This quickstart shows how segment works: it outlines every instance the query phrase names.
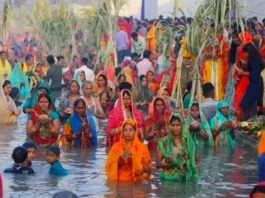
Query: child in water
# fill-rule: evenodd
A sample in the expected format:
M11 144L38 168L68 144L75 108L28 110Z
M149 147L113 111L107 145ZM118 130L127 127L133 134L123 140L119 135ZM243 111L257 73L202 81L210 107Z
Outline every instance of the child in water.
M34 170L33 169L29 167L25 167L24 164L28 156L28 152L27 149L22 146L19 146L14 149L12 155L12 159L14 160L14 164L13 167L9 168L4 170L4 173L21 174L34 174Z
M29 142L25 142L22 146L26 148L28 152L28 156L24 163L24 166L27 167L31 167L32 165L32 161L35 159L36 155L37 147L35 143Z
M47 153L47 163L51 165L50 171L48 172L52 175L59 176L64 176L68 175L68 171L62 167L62 166L59 160L60 158L60 148L56 146L52 146L48 148Z

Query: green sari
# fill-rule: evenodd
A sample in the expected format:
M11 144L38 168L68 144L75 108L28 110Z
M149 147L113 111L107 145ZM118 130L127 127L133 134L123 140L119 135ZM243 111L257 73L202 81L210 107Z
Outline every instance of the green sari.
M182 132L182 147L180 151L181 155L177 157L173 155L173 147L175 146L174 142L172 138L172 130L170 126L169 129L169 134L158 142L158 147L162 154L164 158L169 157L170 157L172 161L169 167L169 168L164 169L160 176L161 179L165 180L178 182L183 181L197 180L198 178L198 172L197 167L195 163L195 147L194 143L189 134L189 130L188 129L185 125L185 123L182 117L178 114L174 114L171 116L177 117L181 120Z
M224 117L222 113L220 111L221 108L225 107L229 107L229 104L225 101L220 101L217 106L216 114L215 117L212 118L210 122L210 126L212 130L218 128L219 128L227 121L233 121L233 118L231 114L229 113L227 117ZM222 145L220 146L228 145L234 148L235 142L231 135L232 132L231 129L227 129L220 132L220 133L215 139L215 145Z
M190 114L191 109L192 105L197 103L199 107L200 125L200 129L204 130L207 134L208 136L208 140L204 140L199 133L200 132L193 132L192 131L191 136L195 144L196 148L199 148L203 146L213 146L214 144L213 138L212 134L211 129L208 122L205 117L202 110L197 102L192 102L189 108L189 114L187 120L186 120L189 126L194 120Z

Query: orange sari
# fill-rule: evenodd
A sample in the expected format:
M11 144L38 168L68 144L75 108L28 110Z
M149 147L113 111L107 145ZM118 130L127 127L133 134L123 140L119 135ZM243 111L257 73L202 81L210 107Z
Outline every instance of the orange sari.
M125 141L123 132L121 132L120 139L120 141L114 144L108 154L105 169L108 179L122 181L131 181L133 182L146 180L149 181L151 177L151 174L144 173L143 170L143 160L145 160L151 170L152 164L151 158L147 148L144 144L139 141L138 137L138 133L137 124L134 120L130 119L129 120L125 120L122 125L122 129L123 128L125 124L131 124L136 130L134 134L134 139L131 147L128 148L126 145L126 141ZM118 166L118 162L119 156L122 156L126 151L131 153L132 155L132 164L131 166L127 164L126 164L121 167Z
M258 156L261 156L264 152L265 154L265 133L263 130L262 134L258 147Z

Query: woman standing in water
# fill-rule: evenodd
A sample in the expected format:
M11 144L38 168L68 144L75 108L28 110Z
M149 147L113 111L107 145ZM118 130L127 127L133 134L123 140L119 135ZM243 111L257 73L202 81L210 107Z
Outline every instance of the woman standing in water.
M69 145L72 147L78 147L82 148L93 147L97 146L97 135L95 123L91 112L87 107L86 102L82 98L78 99L74 102L74 110L72 115L71 116L66 122L64 126L64 129L62 134L61 139L62 144Z
M205 117L204 116L202 111L197 102L193 102L190 108L189 113L187 120L187 121L189 125L189 129L191 134L191 136L197 148L199 148L203 146L203 145L208 146L213 146L213 139L210 127Z
M58 114L54 111L50 97L46 94L40 94L38 98L37 104L34 107L30 112L28 116L27 125L27 134L32 140L37 145L41 147L46 147L57 144L60 128L60 123Z
M70 84L69 85L67 93L62 96L60 100L59 107L58 111L60 115L60 119L63 123L64 122L71 116L74 102L76 100L80 97L80 86L76 80L72 80Z
M39 85L43 80L44 76L42 67L41 63L36 63L33 69L29 74L29 80L31 93L35 93L37 92L37 88Z
M160 178L164 180L168 180L177 182L181 181L185 181L194 180L198 179L198 171L195 162L195 146L190 136L188 129L184 124L183 118L178 114L173 114L170 119L169 124L169 131L168 135L159 141L158 146L156 167L163 170L161 174L160 173Z
M212 131L215 146L220 146L228 145L232 147L235 145L234 137L235 138L234 130L237 126L236 125L233 121L233 117L232 116L229 112L229 106L227 102L225 101L220 101L217 106L217 111L215 117L212 118L210 122L210 126Z
M128 181L137 182L145 180L149 181L151 177L151 173L152 163L151 158L149 152L147 148L143 143L139 141L138 136L138 131L137 124L134 120L130 119L124 121L121 126L120 140L114 144L108 154L105 168L108 179L122 181Z
M5 80L3 84L0 88L0 123L3 124L13 124L17 123L17 119L21 112L19 109L17 109L16 105L13 100L9 95L12 89L11 82L7 80Z
M163 99L158 97L154 101L153 106L154 104L154 110L153 114L146 119L145 124L146 124L145 131L145 139L148 140L148 148L151 152L151 150L156 150L157 148L157 144L160 139L164 137L168 134L167 123L168 123L171 116L171 112Z
M120 140L120 131L121 133L120 127L124 120L130 119L134 119L137 123L137 126L139 130L139 134L138 134L141 140L143 141L143 131L144 125L142 115L136 108L132 100L132 96L130 91L128 90L123 90L121 94L121 97L116 107L109 113L107 131L106 147L111 147L112 145Z

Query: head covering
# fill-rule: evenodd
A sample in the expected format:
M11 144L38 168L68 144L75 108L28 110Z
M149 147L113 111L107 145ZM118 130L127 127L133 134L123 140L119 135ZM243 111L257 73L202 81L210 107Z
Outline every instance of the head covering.
M190 114L192 106L195 104L197 104L199 108L200 125L201 129L202 129L206 132L208 136L208 140L207 141L203 140L202 139L198 133L196 132L197 133L192 135L194 136L192 137L194 141L196 146L199 147L201 146L201 143L205 143L206 146L212 146L214 145L212 133L208 122L205 117L202 110L199 105L198 102L192 102L189 108L189 114L187 119L187 123L190 125L194 120Z
M142 84L143 79L147 77L146 76L142 76L144 75L140 76L137 84L137 89L138 95L136 101L140 101L142 102L146 100L146 101L151 102L153 98L154 95L153 95L148 87L148 83L146 87L143 87Z
M156 97L154 98L153 99L149 106L148 113L148 115L152 115L154 111L154 102L156 98L162 98L166 103L167 105L168 103L168 101L165 101L162 96L163 96L163 92L166 90L168 90L167 87L162 86L162 87L159 88L156 94Z
M87 108L87 104L86 106L86 110L83 115L84 121L80 119L80 118L77 114L74 107L73 108L73 114L71 115L72 119L71 118L72 133L75 133L80 132L83 122L87 122L90 126L90 128L92 135L92 146L95 147L98 145L97 135L96 128L96 127L91 110ZM81 145L81 141L82 139L79 135L74 141L74 145L78 147L79 146Z
M247 57L243 51L243 48L246 44L253 43L253 38L251 34L249 32L245 31L246 32L241 32L239 35L239 37L242 42L242 43L238 48L237 55L240 60L242 60L247 61Z
M123 156L124 152L130 152L132 155L132 178L123 178L126 179L135 181L150 180L151 176L151 174L144 174L143 171L143 159L147 163L151 170L152 164L152 162L147 148L144 144L139 141L138 136L138 129L136 121L131 119L127 119L129 120L124 120L121 127L122 128L122 132L120 134L120 141L113 145L113 146L108 154L105 168L108 178L114 180L118 180L120 176L121 178L122 176L122 172L119 172L118 162L118 158L119 156ZM128 124L132 125L135 129L134 137L132 145L129 147L127 146L126 141L124 137L124 133L123 129L126 124Z
M170 121L169 126L168 134L166 138L159 141L158 146L164 158L165 157L170 157L172 161L172 164L169 169L165 169L161 174L160 176L162 179L174 181L179 181L183 180L186 181L196 179L197 181L198 177L198 171L195 162L195 145L193 141L190 136L190 134L188 128L185 124L184 120L180 114L175 113L171 116L170 120L174 117L176 117L180 121L182 128L181 136L182 146L181 150L180 150L184 156L179 157L175 157L173 153L173 148L175 144L173 139L173 135Z
M85 72L83 70L79 70L74 77L74 79L72 79L78 83L80 88L79 89L80 95L83 95L83 91L81 87L83 86L83 81L81 81L80 76L82 72ZM70 85L72 82L71 80L71 82Z
M121 96L119 100L118 101L117 106L109 113L107 130L107 134L106 143L107 147L113 146L112 145L112 144L118 141L119 141L119 136L110 137L110 134L112 130L117 128L120 127L124 120L130 119L129 118L126 113L124 104L123 97L122 96L125 91L129 92L131 96L131 109L133 120L134 118L137 122L138 129L143 127L143 122L142 115L136 108L134 103L132 99L132 95L130 91L126 89L121 92Z

